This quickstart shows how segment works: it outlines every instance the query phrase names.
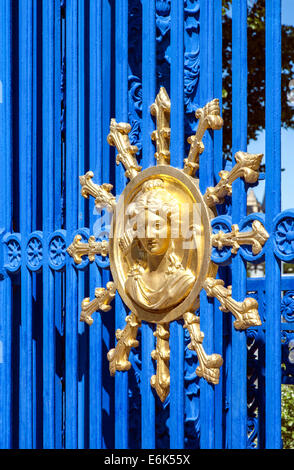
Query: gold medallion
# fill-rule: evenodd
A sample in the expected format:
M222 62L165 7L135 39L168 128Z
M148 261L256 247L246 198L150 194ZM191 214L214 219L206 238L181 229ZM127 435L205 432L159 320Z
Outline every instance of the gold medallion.
M203 196L200 191L197 171L199 167L199 157L205 148L202 141L206 129L219 130L223 124L217 99L210 102L203 108L197 110L198 125L196 134L188 139L190 150L181 170L170 166L170 154L169 150L170 134L169 122L170 112L170 101L165 89L161 88L151 108L151 114L156 117L157 129L150 135L156 144L155 158L158 165L142 170L136 159L137 147L130 144L128 135L131 129L130 124L111 121L108 143L117 147L117 164L122 163L129 181L116 203L111 184L95 185L92 180L94 174L90 171L81 177L82 195L87 198L91 195L98 209L106 208L112 215L109 241L99 242L92 235L87 243L82 243L78 234L67 250L76 263L80 263L84 255L92 262L97 254L109 257L111 271L113 279L105 288L97 288L92 302L89 298L83 300L80 320L92 325L92 314L97 311L108 311L116 290L131 313L126 318L125 329L116 331L117 345L108 354L111 375L130 368L129 355L131 348L138 346L137 331L142 322L149 322L157 325L154 335L157 339L156 349L151 354L157 365L156 375L150 378L151 384L163 402L169 394L169 323L182 318L191 338L190 348L196 351L199 364L195 372L212 384L217 384L223 360L219 354L207 355L203 347L204 336L200 329L200 319L194 312L199 306L199 294L203 288L208 296L218 298L221 311L231 311L235 318L234 327L241 330L261 324L256 299L246 298L242 303L233 300L230 285L227 289L221 279L215 279L218 267L211 260L212 245L219 249L231 245L233 254L237 252L240 244L251 244L255 255L261 250L269 235L259 221L253 221L251 232L240 232L237 225L232 226L232 232L212 234L211 221L217 214L215 205L223 202L225 196L231 196L233 183L239 176L249 183L257 182L262 154L254 155L239 151L235 156L236 164L231 171L220 171L220 182L213 188L208 188Z

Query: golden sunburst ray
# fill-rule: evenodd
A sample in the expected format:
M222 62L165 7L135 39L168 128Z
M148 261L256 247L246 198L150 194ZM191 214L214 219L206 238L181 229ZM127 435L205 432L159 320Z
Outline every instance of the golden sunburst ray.
M101 242L97 241L94 236L90 236L87 243L81 242L83 236L77 234L74 239L71 245L67 249L68 254L73 258L75 263L79 265L82 261L82 256L87 255L90 262L93 262L95 259L95 255L99 254L105 257L108 255L109 249L109 242L106 240L102 240Z
M196 134L188 138L188 143L190 143L190 148L188 156L184 161L184 172L190 175L190 176L194 176L196 172L199 168L199 156L204 150L204 145L202 141L204 135L207 129L218 130L222 128L223 124L223 120L220 114L219 99L214 99L208 103L202 108L197 109L195 115L198 120L198 124Z
M170 375L169 368L170 352L169 341L170 335L169 328L169 324L158 324L154 335L157 339L156 345L156 349L152 351L151 356L156 362L156 375L151 376L151 385L156 391L161 401L164 402L169 394L170 386Z
M159 92L156 97L155 102L151 106L150 111L152 115L156 117L156 130L152 132L151 138L156 144L156 151L155 156L158 165L170 165L170 152L169 148L170 144L170 105L171 107L170 99L164 87L161 87Z
M137 161L134 155L138 152L138 147L130 144L129 136L128 135L131 130L130 124L121 122L122 123L117 123L115 119L111 119L110 128L110 132L108 135L107 140L110 145L116 147L118 152L116 159L116 164L122 163L125 169L125 176L131 180L141 171L142 167L138 165Z
M231 225L231 232L223 232L222 230L212 235L212 245L218 248L218 250L222 250L224 246L232 246L231 250L232 254L236 254L238 251L241 245L251 245L253 255L259 254L268 238L270 237L268 233L261 222L255 219L252 223L252 230L248 232L248 230L240 232L237 224Z
M109 363L109 367L110 373L113 377L116 371L126 371L131 368L131 364L129 360L129 356L131 348L135 348L139 346L139 342L136 338L138 329L141 325L140 321L134 313L128 315L125 320L127 324L123 330L117 329L116 334L117 344L115 348L111 349L108 353L107 356Z
M239 178L243 178L245 182L251 184L256 183L259 177L259 170L261 161L263 157L263 154L252 154L240 151L235 154L236 163L231 171L222 170L219 174L220 180L215 187L208 187L204 195L204 199L207 205L210 207L223 203L225 196L232 196L232 183Z
M191 312L187 312L183 315L184 323L184 328L187 328L190 334L191 342L188 346L188 348L196 352L199 363L199 365L196 370L196 374L200 377L203 377L206 381L216 385L219 383L220 369L223 363L223 359L219 354L215 354L207 355L203 347L202 343L204 338L204 334L200 330L200 318Z
M103 312L108 312L111 308L110 304L114 297L116 292L116 288L115 284L111 281L109 281L106 286L106 289L99 287L95 289L95 297L91 302L89 297L82 300L82 308L80 316L80 321L87 323L88 325L92 325L93 321L92 317L93 313L99 310Z
M207 277L203 286L208 296L217 298L221 305L220 310L224 312L231 312L236 319L233 326L238 330L243 330L253 326L257 326L261 325L261 322L258 311L258 302L253 298L247 297L241 303L232 298L232 290L230 285L228 288L224 287L224 280Z
M81 191L81 195L87 199L90 195L95 198L95 205L97 209L101 209L106 208L110 212L114 212L116 204L115 196L112 195L111 191L113 188L112 184L105 183L101 185L97 185L92 181L94 174L92 171L88 171L86 174L79 177L82 188Z

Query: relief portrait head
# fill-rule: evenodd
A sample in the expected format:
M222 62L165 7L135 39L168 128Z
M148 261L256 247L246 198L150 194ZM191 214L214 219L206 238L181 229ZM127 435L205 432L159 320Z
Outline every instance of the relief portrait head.
M180 225L182 214L181 201L176 192L171 191L169 185L161 178L156 178L144 182L135 197L127 206L126 215L125 231L119 240L119 245L127 261L127 265L125 285L125 292L135 304L144 309L161 312L169 310L180 303L190 292L195 282L195 273L190 269L187 257L184 252L182 245Z

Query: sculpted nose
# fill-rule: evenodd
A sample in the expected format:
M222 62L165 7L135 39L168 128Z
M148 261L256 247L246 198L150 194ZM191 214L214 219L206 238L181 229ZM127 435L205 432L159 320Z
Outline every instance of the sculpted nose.
M152 229L148 223L146 225L146 238L149 239L149 238L153 238L153 236Z

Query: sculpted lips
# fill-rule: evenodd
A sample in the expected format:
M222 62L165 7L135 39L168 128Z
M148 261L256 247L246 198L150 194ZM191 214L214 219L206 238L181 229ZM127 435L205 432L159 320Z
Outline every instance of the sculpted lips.
M158 243L156 239L148 241L148 247L149 249L154 248L158 245Z

